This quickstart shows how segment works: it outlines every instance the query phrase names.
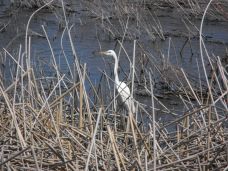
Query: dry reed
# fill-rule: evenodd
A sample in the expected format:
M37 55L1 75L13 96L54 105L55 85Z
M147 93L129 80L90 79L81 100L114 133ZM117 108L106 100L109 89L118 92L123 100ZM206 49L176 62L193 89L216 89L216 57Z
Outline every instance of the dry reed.
M30 58L31 43L30 38L26 36L24 55L20 52L17 58L5 50L7 58L13 62L16 70L11 69L14 77L8 85L1 79L0 93L1 97L0 106L0 170L7 170L212 170L216 169L221 170L226 168L228 160L227 145L228 139L227 128L227 106L228 100L227 71L221 63L219 56L214 66L211 62L211 68L217 67L218 69L212 85L208 79L206 97L200 97L191 84L188 77L183 69L180 70L187 85L181 87L183 93L179 95L188 110L177 116L173 121L161 124L156 117L160 114L154 103L159 101L154 92L154 86L150 72L148 90L150 94L152 103L150 107L152 111L148 110L141 104L137 102L137 115L130 113L126 115L121 111L116 111L115 100L106 102L101 97L95 86L91 85L93 92L89 96L84 82L90 79L86 73L86 65L80 65L71 37L71 28L68 24L63 6L66 27L64 31L69 39L74 60L75 71L71 70L66 56L65 59L71 73L69 77L59 71L50 41L43 26L43 30L52 53L51 58L56 77L49 77L45 75L35 74ZM134 90L135 62L135 45L132 65L132 90ZM148 116L149 121L143 119L139 122L138 118L143 111L143 116ZM98 99L96 105L93 100L92 95ZM200 38L202 51L206 51ZM205 53L209 60L211 58ZM195 99L196 103L190 100ZM170 126L175 129L170 130ZM201 55L202 59L205 54ZM202 63L207 60L203 59Z

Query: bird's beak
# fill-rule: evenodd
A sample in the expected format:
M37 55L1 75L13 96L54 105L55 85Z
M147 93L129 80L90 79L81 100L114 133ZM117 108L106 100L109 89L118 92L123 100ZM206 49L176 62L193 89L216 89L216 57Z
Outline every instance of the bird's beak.
M106 55L106 52L104 51L100 51L99 54L104 55Z
M93 51L92 54L94 54L96 56L105 55L105 51Z

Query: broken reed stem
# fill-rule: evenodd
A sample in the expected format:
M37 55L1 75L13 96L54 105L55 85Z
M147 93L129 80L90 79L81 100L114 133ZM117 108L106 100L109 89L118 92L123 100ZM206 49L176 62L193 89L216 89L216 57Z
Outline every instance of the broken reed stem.
M83 117L84 119L83 114L83 87L81 81L80 83L80 93L79 91L80 98L79 96L80 101L79 104L80 102L79 111L79 127L81 130L84 126L83 125Z
M10 101L8 95L9 94L4 93L3 89L1 88L3 87L0 87L0 91L3 97L8 108L11 115L13 121L14 127L16 130L17 134L19 138L20 143L22 148L25 148L27 146L22 133L21 132L20 128L19 127L16 114L15 109L14 111L10 103Z
M47 6L53 2L55 0L50 0L50 1L46 3L42 6L32 13L32 15L30 15L29 19L26 26L25 42L25 48L26 60L28 56L28 46L30 46L30 44L28 45L27 41L28 43L28 38L29 26L31 21L34 16L34 15Z
M153 167L154 171L156 171L156 160L157 148L156 143L157 145L156 138L156 127L155 123L156 124L155 114L154 97L154 93L152 79L151 74L149 74L150 78L151 94L152 110L152 121L153 129L152 127L153 131L153 162L154 160L153 165Z
M132 113L135 114L136 113L136 109L135 108L133 96L134 88L135 73L135 59L136 53L135 55L136 51L136 40L134 40L133 54L132 69L132 82L131 91L131 95L130 100L131 98L131 104L130 108ZM136 116L137 118L137 113Z
M35 162L35 166L37 170L38 171L40 170L39 167L37 159L36 154L33 147L31 147L33 157Z
M66 30L68 35L69 40L71 49L74 57L74 62L76 66L77 71L81 84L82 82L83 88L85 90L85 87L83 78L82 73L78 59L74 45L71 35L71 28L68 27L68 24L66 16L65 9L64 5L63 0L61 0L63 12L65 22L66 26ZM88 115L90 128L90 132L93 133L92 116L92 114L90 110L89 102L88 97L86 92L84 91L84 98L85 102Z
M207 5L204 11L201 22L200 26L199 37L200 52L201 62L203 67L204 75L206 80L209 93L208 97L209 95L212 101L212 98L213 100L212 93L211 87L209 83L208 76L205 64L204 56L203 52L203 39L202 35L203 25L205 18L207 12L213 0L210 0ZM207 52L206 48L204 48L205 51Z
M121 171L120 163L119 160L116 149L114 144L115 140L113 134L109 125L107 125L107 128L111 143L112 149L114 153L116 163L118 170L119 171Z
M62 99L68 94L72 92L71 91L77 88L80 84L81 83L77 83L74 85L65 92L63 93L59 96L53 101L50 103L50 106L53 107L59 104L58 102Z
M86 164L85 170L87 171L89 166L90 156L91 158L91 153L95 143L95 137L97 133L98 127L100 122L100 118L102 110L101 107L99 110L97 119L96 124L93 135L90 145L89 153ZM95 149L94 149L95 151L97 150Z
M209 150L211 146L210 143L211 145L211 132L210 134L211 130L210 131L211 127L211 122L212 122L211 118L211 114L212 106L210 106L208 112L208 134L207 147L208 151L207 156L207 162L209 162L210 156L210 151Z
M28 147L27 147L13 155L6 160L1 163L0 162L0 166L1 166L10 161L16 157L23 153L31 148L29 145Z

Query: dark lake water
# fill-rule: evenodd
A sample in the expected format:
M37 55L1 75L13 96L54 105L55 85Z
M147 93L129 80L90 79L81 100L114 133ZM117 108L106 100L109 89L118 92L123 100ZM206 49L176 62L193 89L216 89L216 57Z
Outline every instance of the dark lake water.
M187 41L189 32L180 15L176 15L176 11L172 10L166 11L157 9L156 13L167 39L162 40L157 37L156 40L153 40L143 31L138 38L137 43L143 47L144 52L150 53L150 58L157 64L161 64L161 54L163 54L168 58L170 63L176 66L181 67L188 73L192 75L198 75L199 71L202 75L202 68L198 69L197 62L200 62L199 42L198 35ZM79 60L82 64L86 63L88 71L91 81L95 84L99 82L103 69L109 75L111 75L112 69L112 60L99 57L95 52L102 50L115 49L117 53L120 47L116 41L103 31L101 27L101 21L91 15L82 4L77 3L70 6L76 11L70 13L68 17L69 25L73 25L71 33ZM0 33L0 49L5 48L15 56L21 43L24 48L25 27L30 16L33 10L19 9L14 12L10 15L9 4L0 5L0 21L1 27L6 26ZM52 45L57 63L59 64L60 71L64 73L69 73L68 65L63 55L61 44L61 38L63 31L61 24L63 21L61 9L57 10L53 13L46 9L35 15L30 24L30 30L40 34L44 35L41 25L44 26ZM203 31L208 52L212 55L223 57L225 56L228 43L228 22L214 20L212 21L206 21L204 27ZM51 56L51 52L46 39L38 36L32 36L31 43L31 47L32 64L36 67L42 63L42 68L37 67L43 70L48 75L52 75L52 70L49 66ZM174 97L170 97L160 100L174 111L183 111L181 100ZM63 36L62 43L66 56L71 68L73 68L72 64L74 60L69 42L67 36ZM122 49L120 56L120 65L125 73L129 73L129 63L125 53L124 54ZM132 58L133 50L133 40L124 40L123 45L130 58ZM139 60L138 56L142 55L142 48L136 46L136 61ZM143 103L150 103L150 98L137 97ZM194 19L192 21L199 30L200 20ZM122 79L126 79L126 75L122 73L120 76ZM192 25L190 29L196 32ZM113 24L118 24L117 22L113 21Z

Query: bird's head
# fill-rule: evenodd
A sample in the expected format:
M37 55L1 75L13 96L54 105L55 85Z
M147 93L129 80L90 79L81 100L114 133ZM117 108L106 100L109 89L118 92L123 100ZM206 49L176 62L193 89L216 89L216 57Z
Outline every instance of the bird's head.
M107 50L109 51L102 51L99 53L105 55L110 56L114 56L115 54L116 53L112 50Z

